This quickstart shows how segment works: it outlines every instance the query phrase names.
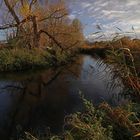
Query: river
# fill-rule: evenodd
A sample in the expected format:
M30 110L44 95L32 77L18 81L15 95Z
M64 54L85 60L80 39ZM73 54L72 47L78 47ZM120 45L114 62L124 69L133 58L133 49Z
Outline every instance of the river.
M12 136L16 131L17 128L21 128L25 131L30 131L42 133L46 131L48 127L52 133L58 133L62 131L64 117L74 112L82 110L83 106L79 93L81 91L85 98L93 102L93 104L97 105L102 102L106 101L113 106L120 104L123 100L119 100L119 94L122 89L118 86L116 86L112 89L109 88L110 82L112 85L111 74L106 64L99 65L102 60L88 55L79 55L74 62L61 68L49 69L45 70L41 70L34 72L30 71L30 72L7 74L2 74L0 77L0 138L5 139Z

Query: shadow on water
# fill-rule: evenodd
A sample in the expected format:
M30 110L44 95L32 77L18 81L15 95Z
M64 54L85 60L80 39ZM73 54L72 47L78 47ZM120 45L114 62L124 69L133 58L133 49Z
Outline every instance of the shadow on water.
M118 101L117 98L112 98L112 95L118 95L122 89L120 87L116 87L109 93L107 88L107 84L110 78L110 72L103 66L97 67L98 59L85 55L78 56L76 62L75 62L62 68L45 70L33 73L17 74L1 75L0 86L1 90L0 91L0 137L4 139L13 136L18 125L22 126L23 130L30 131L39 131L45 132L49 126L52 133L58 133L62 131L63 122L65 115L78 111L82 110L82 103L78 93L80 89L86 98L92 101L95 105L105 101L112 105L117 105L122 101Z

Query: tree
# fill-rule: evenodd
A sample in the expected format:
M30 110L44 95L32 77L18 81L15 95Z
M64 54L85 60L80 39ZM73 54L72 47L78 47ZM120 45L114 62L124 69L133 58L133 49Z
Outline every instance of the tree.
M27 43L28 46L39 48L41 42L43 39L45 43L52 47L53 46L57 46L61 49L68 48L71 46L76 44L76 42L81 41L78 39L82 39L82 32L81 23L76 19L70 24L71 21L69 20L68 15L68 11L64 2L60 1L56 3L51 3L51 1L47 0L45 6L40 3L39 0L4 0L5 5L7 8L10 15L13 19L14 22L4 25L0 27L1 30L11 28L17 28L17 37L21 40L26 39L24 40L29 40Z

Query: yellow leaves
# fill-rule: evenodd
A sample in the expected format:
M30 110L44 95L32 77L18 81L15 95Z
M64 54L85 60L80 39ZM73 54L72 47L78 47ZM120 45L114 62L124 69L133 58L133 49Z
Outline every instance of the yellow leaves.
M24 18L29 16L31 13L29 8L29 4L26 2L20 9L20 13Z
M33 0L32 6L31 3L27 2L29 1L24 1L24 2L19 9L19 12L21 15L22 16L25 18L30 17L28 16L35 15L37 17L41 16L41 12L42 12L39 6L40 5L33 5L35 1L36 0ZM33 7L35 8L30 8Z
M140 135L140 133L139 133L134 136L135 137L139 137Z

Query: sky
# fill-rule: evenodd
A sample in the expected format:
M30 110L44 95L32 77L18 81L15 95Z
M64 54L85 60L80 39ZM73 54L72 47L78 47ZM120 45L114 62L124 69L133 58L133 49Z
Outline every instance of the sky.
M95 34L94 33L98 31L97 29L97 25L101 25L100 26L105 34L108 36L109 36L113 33L120 32L122 32L115 27L121 28L120 29L124 32L132 32L132 25L138 37L139 35L140 37L140 0L66 0L70 13L69 18L74 19L74 18L78 18L82 23L83 24L83 28L84 34L86 38L94 38L95 36ZM134 34L135 33L131 34L134 35Z
M133 35L134 35L134 31L131 29L134 29L138 37L140 34L140 0L67 0L69 4L70 12L71 10L70 18L76 18L80 19L83 24L84 30L84 35L88 38L94 37L95 35L93 33L98 31L96 25L100 25L106 35L110 36L113 33L120 32L122 32L115 27L121 28L120 29L124 32L131 32L133 31Z

